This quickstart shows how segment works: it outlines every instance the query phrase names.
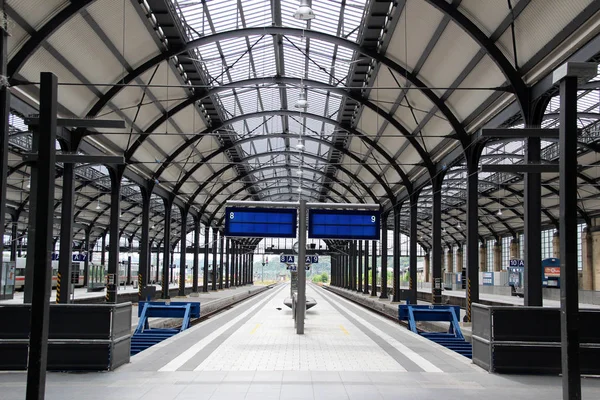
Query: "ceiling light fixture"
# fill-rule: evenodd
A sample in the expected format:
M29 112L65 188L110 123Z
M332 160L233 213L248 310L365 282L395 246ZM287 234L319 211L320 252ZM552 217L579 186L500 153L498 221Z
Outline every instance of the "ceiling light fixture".
M502 209L499 209L496 215L498 216L502 216L503 212L502 214Z
M96 208L96 210L100 210L101 208L99 200L98 200Z
M303 173L302 169L298 169L297 173L299 174L297 175L302 175Z
M300 141L296 144L296 148L300 150L303 150L305 147L304 142L302 140L298 140Z
M300 0L300 4L298 8L294 14L294 18L301 20L310 20L315 18L315 15L312 9L308 4L308 0Z
M457 229L461 229L461 225L460 220L457 225Z
M299 95L299 97L295 104L295 108L297 108L305 110L308 108L307 96L306 91L305 89L302 89Z

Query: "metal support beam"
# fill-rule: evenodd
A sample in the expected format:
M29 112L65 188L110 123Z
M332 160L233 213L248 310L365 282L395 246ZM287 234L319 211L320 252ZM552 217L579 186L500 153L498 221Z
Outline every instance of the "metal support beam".
M559 147L560 183L559 195L560 199L559 236L561 269L560 273L561 323L561 346L563 399L581 399L580 357L579 352L580 343L579 322L578 286L577 215L577 174L578 170L577 137L577 121L578 74L568 74L568 64L558 69L557 74L566 73L566 77L557 76L560 80L560 102L561 106ZM586 62L594 76L598 65Z
M203 274L203 292L208 292L208 279L209 273L208 269L209 265L208 261L209 251L209 226L205 226L204 230L205 236L204 247L203 251L204 255Z
M539 163L539 156L536 164L534 160L529 160L533 163L519 164L486 164L481 166L481 172L488 173L511 173L536 174L538 175L542 173L559 173L559 168L558 164L543 164ZM528 150L531 146L531 156L533 157L536 150L536 143L540 142L539 138L534 137L528 139ZM529 154L529 150L528 152L525 154Z
M124 121L120 120L92 119L88 118L84 119L61 118L57 120L57 126L60 127L91 128L120 129L125 129L126 127ZM40 123L40 119L35 117L26 117L24 120L26 125L33 126L38 126Z
M231 245L232 243L231 239L226 239L225 260L225 266L224 264L225 272L225 288L229 288L230 286L230 271L232 263L232 259L231 255L232 247Z
M223 273L224 263L224 232L220 230L219 235L219 284L218 289L222 290L224 287Z
M394 211L394 216L393 249L394 247L393 256L393 293L392 302L400 302L400 232L401 214L400 216L401 208L401 204L396 204Z
M377 279L376 281L377 275L377 241L373 240L375 241L372 241L372 264L371 275L372 273L371 280L371 296L376 297L377 295Z
M163 244L163 259L162 288L161 299L170 299L169 291L170 271L171 264L170 262L171 246L171 221L173 201L173 197L169 197L163 199L165 213L164 217Z
M305 266L306 244L307 228L306 224L307 216L307 204L306 200L300 200L299 212L298 247L298 260L297 264L298 286L296 312L296 328L297 334L304 334L304 324L306 305L306 273Z
M217 273L218 272L217 265L217 230L213 227L212 236L212 274L213 272L211 290L216 291L217 289L217 282L218 278Z
M121 188L124 166L108 167L111 183L111 191L110 195L111 199L110 212L109 237L109 258L107 272L107 279L108 281L106 295L106 303L117 303L117 290L119 286L119 263L120 237L119 230L121 207L120 208L121 198Z
M56 154L56 162L67 164L91 164L114 165L126 164L123 156L94 155L66 154ZM38 158L38 154L34 153L23 153L22 158L23 162L31 163L36 162Z
M467 255L466 310L466 314L465 318L466 322L472 322L472 304L479 302L479 271L478 216L478 201L479 197L478 186L478 174L479 152L477 148L471 148L466 152L467 176L467 210L466 214L467 228L467 245L466 251Z
M1 86L0 89L0 238L4 238L4 232L6 209L6 188L9 168L8 165L9 131L10 100L11 96L7 86ZM0 76L7 76L7 62L8 58L7 53L7 40L8 34L5 29L0 29ZM4 6L5 0L2 0L2 8L1 12L4 12Z
M359 210L380 210L381 206L373 203L367 204L337 203L306 203L307 209L336 209ZM270 208L299 208L299 202L270 202L266 203L261 201L242 201L230 200L226 202L226 206L247 207L263 207L267 206Z
M32 191L32 195L37 199L35 203L39 208L35 214L34 233L35 252L33 252L33 291L32 296L26 394L26 400L43 400L45 396L47 358L49 323L49 305L51 274L51 262L48 256L52 249L53 213L55 177L55 162L57 99L58 86L56 76L50 73L41 73L40 84L40 124L41 131L34 132L34 136L38 136L37 140L40 157L33 169L37 170L38 179Z
M84 230L84 246L83 251L86 256L84 262L84 272L83 283L84 287L88 287L89 275L89 263L92 258L92 253L90 247L90 241L91 227L89 227Z
M362 278L363 274L363 260L362 255L364 254L363 245L363 240L358 241L358 258L356 272L354 272L355 269L353 268L352 280L353 284L353 290L360 292L362 292L363 288ZM365 268L366 270L366 265Z
M180 257L179 280L179 285L178 296L185 296L185 281L186 267L187 231L187 223L188 209L189 208L185 207L180 209L181 221L180 244Z
M433 304L442 304L442 248L441 227L442 217L441 213L442 187L442 176L438 175L432 181L432 259L432 284Z
M200 224L200 216L194 218L194 247L192 279L192 292L197 294L198 290L199 265L200 238L201 227Z
M409 265L409 280L410 304L417 304L417 253L418 231L418 193L413 192L410 197L410 220Z
M485 138L506 139L537 138L551 138L558 139L559 135L559 129L544 129L534 128L512 129L501 128L491 129L485 128L481 130L481 137Z
M541 245L541 170L534 171L532 168L525 176L524 180L525 186L524 196L525 216L524 239L525 251L524 286L524 302L525 306L543 306L542 291ZM529 138L527 141L527 146L525 155L526 159L525 163L539 163L541 158L541 142L539 138Z
M388 299L387 280L387 261L388 251L387 247L388 241L388 229L387 225L388 213L382 215L381 222L381 229L382 233L381 240L382 243L381 248L382 257L381 262L381 292L380 299Z
M358 277L359 281L364 278L364 284L363 293L368 295L369 291L368 289L369 285L369 272L368 274L369 268L369 241L365 241L364 244L364 277L360 276Z
M151 259L150 248L149 226L150 222L150 212L151 188L140 187L140 192L142 196L141 234L140 249L138 273L138 299L143 301L143 294L144 290L147 286L149 280ZM156 267L158 270L158 265Z
M72 261L73 220L74 204L74 164L63 164L63 180L61 210L60 251L59 264L57 275L56 302L57 304L69 303L73 287L70 281L70 277Z

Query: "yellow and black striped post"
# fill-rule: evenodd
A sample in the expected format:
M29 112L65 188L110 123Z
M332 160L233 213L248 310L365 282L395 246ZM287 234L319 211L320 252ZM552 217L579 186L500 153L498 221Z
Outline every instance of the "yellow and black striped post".
M57 272L57 278L56 297L56 303L59 304L61 303L61 276L62 276L60 272Z
M139 300L143 300L142 297L142 288L143 290L142 283L142 274L140 273L138 273L138 294Z
M467 278L467 289L468 293L467 298L466 317L466 322L471 322L471 307L472 303L471 290L471 280Z

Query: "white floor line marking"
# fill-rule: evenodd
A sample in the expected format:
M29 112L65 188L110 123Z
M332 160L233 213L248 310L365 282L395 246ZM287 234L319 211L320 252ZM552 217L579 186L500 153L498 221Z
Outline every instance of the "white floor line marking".
M421 356L408 347L401 343L396 339L382 331L369 322L360 317L344 305L340 304L342 302L338 302L338 306L341 308L352 317L358 321L401 353L426 372L435 373L443 373L443 371L432 363Z
M408 330L399 330L403 334L410 335L414 339L428 344L438 348L440 352L442 352L460 362L468 366L476 372L483 373L487 373L487 372L473 363L471 359L460 355L453 351L448 349L421 336L415 334ZM335 294L335 298L337 298L356 309L365 310L346 298L335 293L326 291L326 293ZM399 326L388 319L373 313L373 317L390 326L396 328Z
M204 338L200 340L195 344L173 359L157 371L162 372L172 372L177 370L213 341L220 335L258 308L263 306L267 302L282 289L282 288L276 292L269 295L263 300L259 302L241 314L231 320L214 331Z

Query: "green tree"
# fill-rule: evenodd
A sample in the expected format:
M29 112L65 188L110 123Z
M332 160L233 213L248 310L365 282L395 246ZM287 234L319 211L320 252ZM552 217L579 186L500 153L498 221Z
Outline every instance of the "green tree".
M325 283L329 282L329 276L327 272L323 272L321 275L321 282Z
M312 278L312 282L316 283L320 283L321 281L322 275L314 275Z

